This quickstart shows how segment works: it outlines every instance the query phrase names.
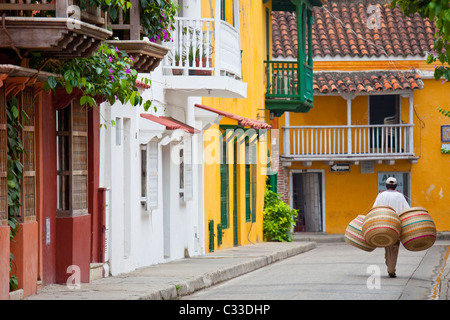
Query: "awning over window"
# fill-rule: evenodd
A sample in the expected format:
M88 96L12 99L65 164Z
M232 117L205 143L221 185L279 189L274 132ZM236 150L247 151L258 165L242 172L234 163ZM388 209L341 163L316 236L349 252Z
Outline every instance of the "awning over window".
M250 127L256 129L271 129L271 126L263 121L247 118L234 114L228 112L215 109L211 107L199 104L195 104L195 107L197 107L217 114L221 116L231 118L229 119L237 120L239 125L245 127Z
M191 126L170 117L158 116L153 115L149 114L141 113L140 116L145 119L156 122L166 127L167 130L174 130L181 129L190 134L199 133L200 131Z

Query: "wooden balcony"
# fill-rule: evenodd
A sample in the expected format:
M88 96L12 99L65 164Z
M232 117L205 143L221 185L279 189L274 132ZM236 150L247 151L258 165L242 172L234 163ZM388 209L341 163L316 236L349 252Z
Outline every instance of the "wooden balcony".
M265 61L265 80L266 84L265 103L266 109L275 114L275 116L280 116L284 112L300 112L304 113L309 111L312 107L313 97L313 91L312 87L313 79L313 73L312 69L309 65L305 65L303 70L299 69L299 62Z
M113 40L105 41L132 56L134 61L133 66L139 73L148 73L154 70L159 65L161 61L168 52L168 48L164 46L151 42L146 38L140 23L140 1L136 0L129 0L132 4L131 9L126 12L119 10L118 17L115 21L108 19L107 23L109 28L113 30Z
M414 155L413 144L413 124L394 124L390 125L361 125L339 126L286 126L282 127L283 133L283 153L281 157L283 161L300 161L304 162L319 161L333 162L334 161L361 161L368 160L391 161L403 159L407 159L413 162L419 158Z
M29 51L40 52L43 56L54 57L87 57L97 50L101 42L111 36L112 32L106 29L105 13L94 7L89 7L85 10L81 11L76 0L58 0L50 2L45 0L39 3L18 3L14 0L0 0L1 23L3 30L0 35L0 49L5 50L14 50L20 55Z

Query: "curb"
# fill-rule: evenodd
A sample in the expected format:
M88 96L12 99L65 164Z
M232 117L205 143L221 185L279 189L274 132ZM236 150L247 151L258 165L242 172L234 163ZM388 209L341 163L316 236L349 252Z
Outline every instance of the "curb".
M138 298L141 300L175 300L191 294L195 292L234 278L263 267L282 260L314 249L317 245L313 242L304 243L304 244L296 247L287 249L270 254L267 254L261 257L257 257L245 263L221 269L213 272L209 272L195 278L185 281L180 281L167 285L167 287L150 293Z

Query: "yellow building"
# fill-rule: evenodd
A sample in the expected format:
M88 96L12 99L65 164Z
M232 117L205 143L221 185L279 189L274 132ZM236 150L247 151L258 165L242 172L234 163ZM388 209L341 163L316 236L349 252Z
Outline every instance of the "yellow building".
M266 33L267 27L266 22L270 17L270 7L262 1L248 1L226 0L221 2L221 19L231 25L238 26L240 31L242 81L247 83L247 98L202 98L204 108L218 112L222 118L219 123L212 126L205 132L205 166L204 170L205 192L204 198L206 251L218 250L235 246L261 242L263 238L262 231L262 222L267 162L267 142L270 137L270 126L265 123L264 98L264 61L267 55ZM202 16L208 17L210 12L215 12L214 2L202 0Z
M274 169L274 163L268 163L273 148L278 155L278 130L273 131L272 126L265 124L270 122L267 101L267 85L277 78L278 71L272 63L272 10L281 9L302 14L306 30L313 6L323 5L321 0L274 0L250 1L224 0L220 1L220 10L210 1L202 0L202 16L208 17L210 13L219 12L223 21L239 29L240 39L242 74L242 81L247 84L246 98L202 98L201 108L218 113L223 118L205 132L205 158L216 159L210 163L206 160L204 168L205 194L205 224L206 246L210 251L259 242L263 241L263 220L264 196L269 167ZM311 58L307 55L302 57L310 69ZM301 24L293 27L304 30ZM299 106L298 101L293 101L295 108ZM299 103L302 109L305 102L303 100ZM304 65L297 64L302 71ZM277 120L272 124L277 126ZM304 38L308 38L307 31ZM275 165L279 159L275 158Z
M406 18L398 8L393 9L383 1L373 1L370 9L365 1L340 1L332 0L322 7L313 9L312 49L314 57L313 108L307 113L284 112L280 119L280 164L278 172L278 190L292 207L299 210L299 220L294 230L343 234L349 222L358 215L367 213L379 192L385 190L384 182L388 176L395 176L399 182L398 190L404 194L412 207L425 207L434 219L438 231L450 230L448 202L450 189L450 181L447 176L450 165L450 156L440 151L449 146L450 119L437 111L437 107L448 107L449 83L433 80L433 66L426 64L426 55L432 48L434 30L432 24L418 15ZM286 12L276 12L273 16L273 59L284 62L295 60L297 51L295 23L296 17Z

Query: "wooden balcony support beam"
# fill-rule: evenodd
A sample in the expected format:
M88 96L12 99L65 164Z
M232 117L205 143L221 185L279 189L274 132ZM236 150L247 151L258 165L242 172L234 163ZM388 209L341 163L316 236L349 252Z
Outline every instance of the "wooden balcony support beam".
M41 52L45 56L85 57L90 55L93 51L97 50L101 42L113 35L111 31L78 20L74 25L74 20L67 18L48 18L26 17L5 17L5 25L15 47L20 50ZM11 48L11 41L3 32L0 36L0 49L7 49Z

